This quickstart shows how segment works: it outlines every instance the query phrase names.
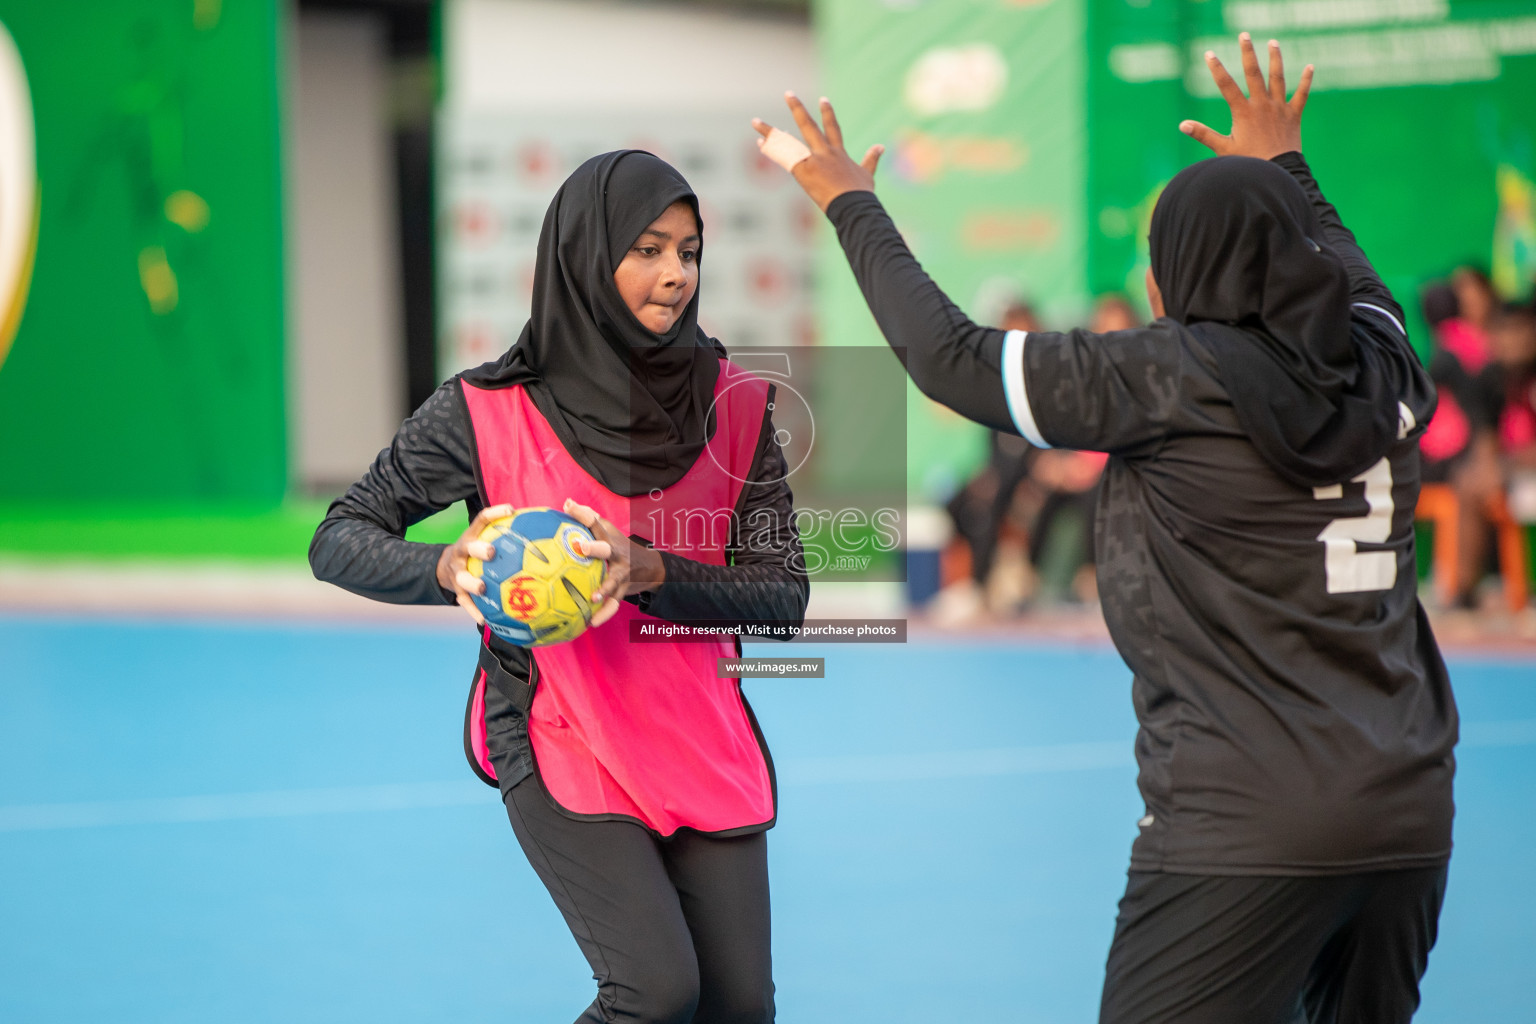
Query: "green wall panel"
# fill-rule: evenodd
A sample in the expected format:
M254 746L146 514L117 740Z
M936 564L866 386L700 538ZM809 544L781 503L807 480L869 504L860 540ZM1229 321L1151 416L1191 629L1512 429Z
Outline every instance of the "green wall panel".
M1085 301L1083 0L1050 0L1024 4L979 0L890 3L879 0L822 0L814 8L827 93L835 102L856 158L875 141L888 147L878 175L878 192L922 264L962 307L977 318L997 314L989 297L1011 290L1028 296L1055 322L1078 315ZM940 499L985 457L984 433L911 391L908 430L909 477L915 496ZM819 306L824 344L879 344L879 334L830 232L821 264Z
M13 36L25 65L35 113L41 207L35 275L14 345L0 368L0 500L213 500L276 505L287 486L278 79L279 0L0 0L0 20Z
M1378 0L1327 5L1291 0L1154 0L1134 6L1120 0L1090 0L1090 278L1096 289L1138 277L1145 264L1145 221L1138 218L1173 171L1210 153L1176 131L1179 120L1191 116L1225 132L1231 120L1215 93L1200 55L1209 47L1241 78L1235 34L1250 29L1261 49L1270 37L1281 41L1292 88L1308 61L1319 66L1304 124L1304 150L1323 187L1408 312L1410 332L1422 350L1427 338L1416 305L1421 284L1466 261L1492 268L1508 298L1528 295L1536 267L1536 189L1536 3L1524 0Z

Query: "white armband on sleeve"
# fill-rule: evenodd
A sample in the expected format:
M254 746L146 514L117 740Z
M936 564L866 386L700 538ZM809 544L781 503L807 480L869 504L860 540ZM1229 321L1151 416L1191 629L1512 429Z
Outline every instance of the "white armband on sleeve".
M1379 314L1392 324L1400 334L1407 338L1406 330L1396 316L1380 306L1369 303L1358 302L1353 304L1353 308L1367 309Z
M1020 434L1033 445L1040 448L1052 448L1041 436L1029 400L1024 373L1024 349L1028 332L1015 330L1006 333L1002 353L1002 377L1004 384L1006 402L1012 419Z

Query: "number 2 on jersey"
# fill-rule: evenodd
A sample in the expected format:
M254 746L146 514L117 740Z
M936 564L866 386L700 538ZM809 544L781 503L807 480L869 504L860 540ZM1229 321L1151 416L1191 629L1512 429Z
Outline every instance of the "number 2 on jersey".
M1391 590L1397 581L1397 554L1392 551L1359 551L1358 542L1385 543L1390 537L1394 508L1392 490L1393 483L1389 460L1384 457L1369 469L1351 481L1364 484L1368 513L1363 516L1338 518L1331 521L1317 537L1325 546L1327 593L1334 594ZM1343 498L1343 484L1335 485L1314 488L1314 498L1320 500Z

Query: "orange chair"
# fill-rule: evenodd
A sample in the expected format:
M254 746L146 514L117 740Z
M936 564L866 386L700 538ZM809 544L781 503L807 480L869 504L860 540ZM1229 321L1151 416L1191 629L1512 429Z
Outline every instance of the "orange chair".
M973 576L973 554L971 546L962 536L953 536L940 553L940 583L942 588L964 580ZM1028 545L1028 534L1005 519L999 530L999 543L1010 540L1021 545Z
M1488 511L1496 532L1500 569L1504 582L1504 591L1509 610L1517 612L1525 608L1529 598L1529 570L1526 529L1524 525L1514 520L1509 511L1505 497L1501 491L1490 504Z
M1414 518L1432 523L1434 530L1432 565L1435 589L1442 606L1448 606L1460 591L1458 548L1461 510L1459 499L1451 486L1444 484L1424 484L1421 491ZM1502 493L1491 502L1487 510L1491 524L1495 528L1500 570L1507 604L1512 611L1523 610L1529 598L1528 557L1525 527L1511 518Z
M971 547L965 539L957 535L952 537L940 553L940 586L943 588L971 577L973 564Z

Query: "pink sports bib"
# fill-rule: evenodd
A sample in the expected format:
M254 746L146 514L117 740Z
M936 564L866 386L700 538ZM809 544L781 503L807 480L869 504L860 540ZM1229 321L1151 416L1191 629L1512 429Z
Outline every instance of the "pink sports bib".
M711 643L631 643L631 620L657 621L626 602L610 621L567 643L532 650L538 680L528 721L536 769L549 792L564 809L575 814L633 818L664 836L684 827L715 833L767 823L774 818L774 793L766 756L736 679L716 677L716 658L738 655L736 640L724 634ZM590 506L619 528L696 561L725 565L724 523L735 506L757 450L768 399L768 384L723 360L715 398L716 430L706 449L684 477L663 491L629 497L614 494L589 475L569 454L521 386L489 391L462 384L474 428L486 503L560 508L567 497ZM482 768L494 776L485 748L482 674L471 709L470 740Z

